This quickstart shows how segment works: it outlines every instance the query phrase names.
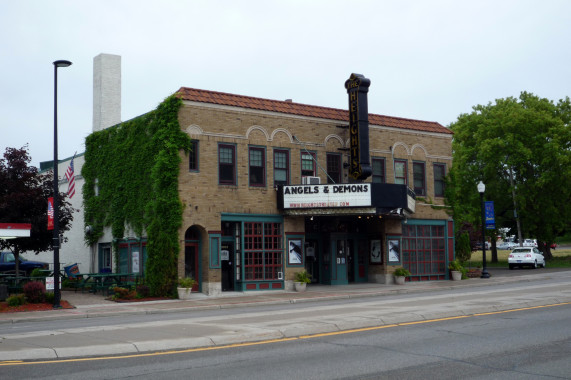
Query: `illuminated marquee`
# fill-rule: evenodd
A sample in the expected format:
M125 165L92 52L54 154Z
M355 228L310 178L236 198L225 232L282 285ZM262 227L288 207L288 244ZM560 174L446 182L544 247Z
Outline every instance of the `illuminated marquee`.
M370 80L366 78L362 75L353 73L345 83L345 87L349 96L349 119L350 141L350 154L349 175L355 179L366 179L373 173L369 161L369 134L368 111L367 95L370 84Z
M321 208L352 207L367 207L371 206L371 184L331 184L329 185L310 185L284 186L283 191L283 205L284 209Z

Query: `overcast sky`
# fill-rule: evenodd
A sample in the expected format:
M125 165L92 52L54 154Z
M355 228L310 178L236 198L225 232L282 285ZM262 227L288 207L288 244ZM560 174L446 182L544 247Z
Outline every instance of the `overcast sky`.
M122 56L122 120L127 120L153 109L165 98L183 86L279 100L291 98L294 102L346 109L348 101L344 83L351 73L360 73L370 79L369 113L433 121L447 126L475 106L527 91L555 101L571 94L571 0L383 1L346 1L324 0L275 1L75 0L0 0L0 155L9 147L19 148L28 144L33 166L53 158L53 61L63 59L73 61L72 67L58 69L58 101L59 159L84 151L84 139L92 131L93 58L102 52Z

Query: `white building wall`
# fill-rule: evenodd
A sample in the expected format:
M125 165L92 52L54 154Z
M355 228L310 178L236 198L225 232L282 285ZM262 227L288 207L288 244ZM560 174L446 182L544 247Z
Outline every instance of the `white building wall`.
M84 273L97 272L97 263L93 263L91 248L85 245L84 236L83 190L84 179L81 175L81 170L84 163L84 155L80 154L75 157L75 194L72 199L66 198L70 202L74 210L73 215L73 221L70 229L63 234L69 241L62 243L60 250L60 264L61 268L69 264L78 263L80 272ZM70 163L71 157L59 162L58 168L60 193L62 192L67 194L68 184L65 174ZM26 259L51 263L49 264L52 269L54 260L52 251L36 254L32 252L27 252L21 255Z

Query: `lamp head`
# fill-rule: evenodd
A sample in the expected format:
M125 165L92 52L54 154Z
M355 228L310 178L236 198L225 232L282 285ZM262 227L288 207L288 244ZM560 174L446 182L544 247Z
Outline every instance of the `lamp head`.
M485 191L485 184L481 181L480 181L477 186L479 194L480 193L484 193Z
M65 60L58 60L53 62L54 66L59 67L67 67L73 64L72 63L72 62Z

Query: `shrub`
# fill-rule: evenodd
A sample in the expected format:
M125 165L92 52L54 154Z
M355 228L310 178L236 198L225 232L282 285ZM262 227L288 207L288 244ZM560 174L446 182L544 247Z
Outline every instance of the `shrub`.
M179 278L178 282L178 286L182 288L191 288L198 283L191 277L185 277L183 278Z
M45 298L45 287L43 283L38 281L27 282L23 287L23 291L26 298L30 303L40 303L44 302Z
M149 297L150 293L150 290L148 286L146 285L141 284L136 287L136 292L138 297L141 298L145 298Z
M397 267L399 268L396 268L394 272L393 271L394 276L401 277L401 276L406 277L410 276L412 274L406 269L401 267Z
M35 268L31 271L30 276L30 277L39 278L45 278L46 276L45 272L41 272L43 271L39 268Z
M295 282L299 282L308 284L309 283L311 282L311 275L305 270L300 271L302 272L297 272L295 275Z
M462 273L462 279L464 279L468 278L467 274L468 270L462 266L458 259L455 259L449 263L449 269L452 271L458 271Z
M55 299L55 293L51 292L46 292L45 295L45 302L51 304L53 304Z
M460 263L458 259L455 259L449 263L449 269L453 271L462 271L463 267Z
M136 298L136 292L133 290L125 288L119 287L114 287L113 290L114 294L112 298L114 300L121 299L125 300L132 299Z
M461 262L465 262L470 259L472 252L471 250L470 239L468 232L462 232L458 237L456 241L456 258Z
M20 306L26 303L26 299L24 294L15 294L17 295L13 295L7 298L7 302L8 306L14 307L16 306Z

